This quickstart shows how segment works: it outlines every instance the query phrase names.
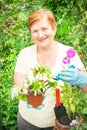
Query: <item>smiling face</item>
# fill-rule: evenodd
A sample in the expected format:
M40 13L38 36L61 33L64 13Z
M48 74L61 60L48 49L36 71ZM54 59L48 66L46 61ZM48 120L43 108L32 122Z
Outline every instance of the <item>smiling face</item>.
M46 16L45 15L42 19L36 22L32 25L30 29L31 33L32 40L33 40L35 44L39 47L43 47L48 46L52 43L53 43L54 39L55 31L56 33L56 28L52 28L51 24L48 22L50 21L48 21Z
M54 14L49 10L45 9L41 9L39 10L38 10L34 12L32 12L28 18L28 22L29 28L33 42L36 44L37 44L38 47L44 47L48 46L52 43L54 42L54 37L56 30L56 23Z

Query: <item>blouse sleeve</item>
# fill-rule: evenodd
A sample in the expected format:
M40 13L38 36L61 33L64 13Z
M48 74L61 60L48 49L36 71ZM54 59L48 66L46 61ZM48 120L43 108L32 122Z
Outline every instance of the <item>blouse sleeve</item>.
M27 66L26 55L21 51L18 56L15 68L15 72L17 72L22 73L26 75L27 73Z

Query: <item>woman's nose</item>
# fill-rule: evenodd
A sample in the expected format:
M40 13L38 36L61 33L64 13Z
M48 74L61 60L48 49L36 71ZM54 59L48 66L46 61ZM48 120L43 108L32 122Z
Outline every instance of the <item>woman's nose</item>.
M39 38L43 37L44 35L43 31L39 31L38 34Z

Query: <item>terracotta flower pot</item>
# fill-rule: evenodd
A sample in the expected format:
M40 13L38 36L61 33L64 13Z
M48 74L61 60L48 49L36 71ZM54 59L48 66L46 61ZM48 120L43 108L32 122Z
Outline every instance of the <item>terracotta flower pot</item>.
M66 125L64 125L60 123L57 121L56 120L56 124L54 130L70 130L70 126Z
M28 93L28 104L32 105L33 107L37 107L42 104L43 98L44 100L44 95L40 94L41 95L35 95L31 93Z
M71 122L75 124L71 125L66 125L59 123L56 119L56 122L53 130L70 130L71 126L75 126L78 125L78 122L74 120ZM82 117L79 118L80 123L82 123L84 121Z

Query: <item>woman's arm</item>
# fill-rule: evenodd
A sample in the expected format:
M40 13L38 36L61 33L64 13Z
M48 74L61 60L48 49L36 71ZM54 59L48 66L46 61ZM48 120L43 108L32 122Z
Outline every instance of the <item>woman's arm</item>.
M87 93L87 85L86 85L82 88L80 89L85 93Z
M27 76L24 74L17 72L15 72L14 75L14 85L15 87L18 86L22 87L24 85L24 81Z
M24 81L26 77L26 75L21 73L15 72L14 75L14 84L12 90L11 88L11 93L12 99L15 97L17 97L19 92L22 90L23 93L23 91Z

